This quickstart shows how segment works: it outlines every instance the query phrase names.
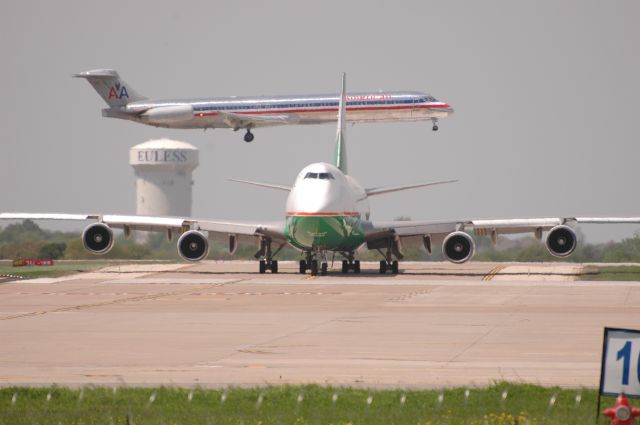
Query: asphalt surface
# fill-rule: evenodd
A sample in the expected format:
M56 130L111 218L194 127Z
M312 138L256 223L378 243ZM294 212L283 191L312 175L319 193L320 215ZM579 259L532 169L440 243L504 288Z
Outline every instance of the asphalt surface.
M258 274L256 263L235 262L227 263L205 262L196 264L119 266L61 278L0 282L0 385L157 385L246 386L291 383L311 383L381 387L483 386L499 380L549 385L594 387L598 385L603 326L640 328L640 282L582 282L573 280L586 269L576 264L505 264L471 263L460 266L440 263L402 263L399 276L379 275L375 263L365 265L362 276L334 274L321 277L299 276L296 263L280 263L280 274Z

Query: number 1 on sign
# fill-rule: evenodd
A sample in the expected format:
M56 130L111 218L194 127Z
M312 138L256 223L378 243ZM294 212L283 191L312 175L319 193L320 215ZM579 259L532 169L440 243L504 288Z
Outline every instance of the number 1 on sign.
M632 346L631 341L627 341L623 347L617 352L617 356L616 360L623 359L622 385L629 385L630 364L631 356L631 348ZM640 356L639 354L637 369L637 377L640 382Z

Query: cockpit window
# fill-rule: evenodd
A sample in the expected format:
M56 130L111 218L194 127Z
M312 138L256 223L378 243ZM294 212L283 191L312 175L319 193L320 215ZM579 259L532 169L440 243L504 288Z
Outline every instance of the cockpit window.
M330 173L319 173L309 172L305 175L304 179L321 179L325 180L334 179L334 176Z

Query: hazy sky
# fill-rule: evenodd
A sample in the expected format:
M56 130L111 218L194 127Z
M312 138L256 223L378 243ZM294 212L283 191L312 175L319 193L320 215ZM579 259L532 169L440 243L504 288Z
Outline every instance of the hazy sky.
M134 175L128 163L128 148L151 138L168 137L189 142L200 148L200 166L195 172L193 215L206 218L275 219L283 217L286 194L224 181L231 177L291 185L298 171L310 162L331 161L336 127L329 125L257 129L254 143L242 142L242 132L158 129L122 120L101 118L102 100L85 81L70 78L72 73L95 68L115 68L134 89L151 98L338 92L341 72L348 72L348 90L423 90L455 107L455 116L441 122L439 133L432 133L430 122L350 125L347 136L351 174L367 187L459 178L457 184L380 196L371 200L373 219L391 219L402 214L416 219L489 218L571 215L640 215L638 156L639 151L640 80L640 1L337 1L307 2L298 0L258 2L90 1L4 1L0 10L0 32L2 99L0 106L0 179L3 183L0 211L131 213L135 212ZM583 227L591 242L631 236L640 226Z

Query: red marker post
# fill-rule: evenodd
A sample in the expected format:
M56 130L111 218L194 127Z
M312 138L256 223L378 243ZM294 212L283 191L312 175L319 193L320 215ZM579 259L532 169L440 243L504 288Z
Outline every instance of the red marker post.
M623 394L621 394L617 397L615 405L604 410L602 414L612 419L611 425L636 425L636 418L640 416L640 408L631 407L628 398Z

